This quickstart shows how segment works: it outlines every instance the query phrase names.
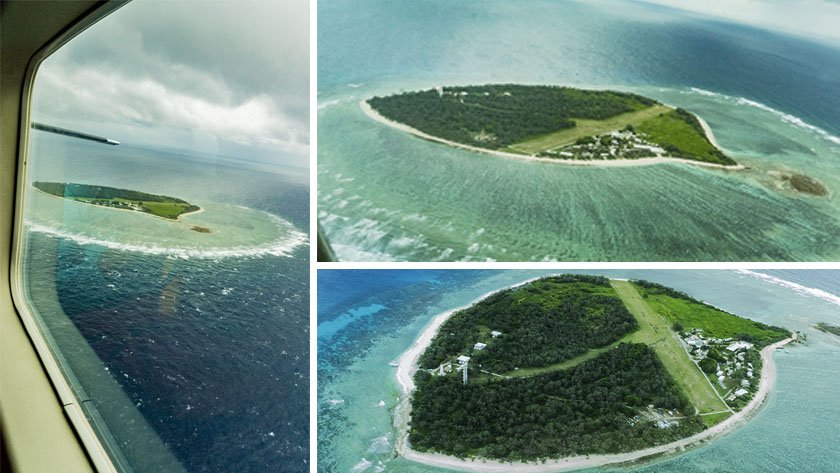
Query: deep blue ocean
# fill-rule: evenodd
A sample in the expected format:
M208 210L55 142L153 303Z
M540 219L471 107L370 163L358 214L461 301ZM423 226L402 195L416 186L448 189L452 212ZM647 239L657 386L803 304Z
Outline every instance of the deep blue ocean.
M180 197L202 205L206 212L185 219L186 227L135 212L126 212L51 199L59 208L48 207L43 201L30 201L24 275L32 306L41 313L89 401L95 405L132 469L138 472L179 471L212 472L308 471L309 451L309 247L306 241L309 195L307 170L254 163L241 159L123 146L113 148L33 131L30 179L96 183ZM207 226L215 232L207 235L189 231L189 222ZM254 238L243 245L234 229L243 226ZM271 226L274 218L283 219L285 227Z
M430 0L401 4L370 0L349 2L319 1L319 94L326 98L351 84L359 85L371 81L383 82L410 77L419 82L437 83L449 77L458 84L488 80L532 83L565 81L579 84L689 86L754 100L804 120L840 136L840 94L830 92L840 90L840 44L830 44L730 22L715 20L663 6L634 2L604 1L585 2L542 0L528 2L527 9L515 2L486 2L462 3L453 8L447 1Z

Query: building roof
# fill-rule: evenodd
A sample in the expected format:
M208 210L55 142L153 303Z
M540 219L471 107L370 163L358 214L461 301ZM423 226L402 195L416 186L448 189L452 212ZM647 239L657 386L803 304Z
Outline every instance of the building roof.
M745 341L738 341L731 344L727 347L727 350L734 352L743 349L749 349L753 347L753 344Z

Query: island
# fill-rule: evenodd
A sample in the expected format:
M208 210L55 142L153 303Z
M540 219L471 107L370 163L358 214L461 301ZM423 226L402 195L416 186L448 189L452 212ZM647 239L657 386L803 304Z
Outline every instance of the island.
M840 337L840 325L837 325L824 322L821 322L817 324L816 323L815 328L825 333L829 333Z
M404 391L394 422L398 429L397 452L403 456L425 464L478 471L557 471L633 461L680 450L724 432L745 420L762 403L774 381L772 351L796 338L790 331L730 314L673 289L645 281L611 280L600 276L558 275L533 280L486 295L478 303L437 316L410 349L398 360L397 377Z
M790 187L794 190L798 192L815 196L827 196L829 193L824 184L811 177L795 173L782 173L781 176L782 180L790 184Z
M177 198L152 194L131 190L95 185L72 183L46 182L39 181L33 183L33 187L43 192L56 196L88 204L123 210L135 211L149 214L171 220L177 220L181 215L202 210L197 206ZM193 231L209 234L210 230L203 227L193 227Z
M567 87L538 85L491 84L453 87L442 87L381 97L377 96L361 102L362 109L374 119L429 140L471 150L504 157L525 158L569 164L629 165L679 161L713 167L735 169L743 168L719 149L709 127L697 116L681 108L674 108L637 94L606 90L586 90Z

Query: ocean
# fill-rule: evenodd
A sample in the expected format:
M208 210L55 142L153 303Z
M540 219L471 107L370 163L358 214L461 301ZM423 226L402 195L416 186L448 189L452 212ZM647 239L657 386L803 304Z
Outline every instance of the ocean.
M641 2L508 2L497 0L456 4L431 0L402 5L376 0L347 2L319 1L318 56L318 218L340 260L457 261L580 261L777 261L836 260L840 255L840 114L840 88L840 46L711 19ZM439 86L484 83L550 84L617 89L639 93L698 114L709 123L722 149L749 170L730 172L673 164L628 168L574 167L497 158L428 142L375 122L364 115L357 104L368 97ZM800 173L823 182L830 195L821 198L795 192L784 183L783 174Z
M29 180L90 183L179 197L201 206L205 211L184 216L176 223L136 212L122 211L68 201L29 189L22 278L34 309L40 313L79 385L79 399L95 407L120 449L119 459L134 472L308 471L309 459L309 250L307 233L309 218L308 169L250 162L247 156L229 157L122 145L115 148L33 130L30 147ZM210 234L191 231L193 224L212 229Z
M835 394L840 390L840 338L814 329L816 322L840 323L840 271L799 270L779 271L690 270L541 271L531 270L484 271L463 270L441 271L413 270L408 281L404 271L388 270L377 271L323 270L319 271L318 320L319 326L375 304L386 307L371 315L359 317L318 345L318 472L377 473L384 472L409 473L448 471L415 463L395 455L393 416L399 393L394 367L388 365L410 346L434 316L446 310L471 303L482 294L538 276L563 272L581 272L619 278L639 278L668 285L730 312L768 324L782 326L805 334L808 342L774 353L778 378L764 406L747 424L683 454L635 466L593 469L588 471L641 472L742 472L793 471L832 472L840 470L840 453L836 448L840 435L840 401ZM337 296L345 302L336 305Z

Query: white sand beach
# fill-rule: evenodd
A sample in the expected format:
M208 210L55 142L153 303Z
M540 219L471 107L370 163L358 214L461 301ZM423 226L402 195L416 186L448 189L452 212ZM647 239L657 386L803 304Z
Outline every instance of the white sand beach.
M631 159L597 160L582 160L545 158L532 155L519 154L481 148L451 141L428 134L404 124L389 119L381 115L368 104L365 99L358 103L363 112L372 119L383 124L427 140L475 152L503 158L573 166L622 167L633 167L672 163L681 163L713 168L731 170L740 170L747 169L742 165L724 165L673 157L662 157ZM703 126L711 142L717 146L713 135L707 125ZM701 124L706 123L701 120Z
M514 472L519 473L543 473L567 471L633 461L646 457L678 453L688 448L722 435L743 424L756 413L758 408L764 403L775 382L776 374L775 363L772 355L775 350L795 340L795 336L766 347L761 351L763 366L758 390L750 403L740 411L718 424L695 435L667 444L631 452L619 454L578 456L546 461L545 463L504 462L484 459L463 460L452 456L418 452L411 449L408 440L408 425L410 418L410 398L415 387L413 377L417 369L417 360L429 345L440 327L453 313L466 308L498 291L523 285L540 278L533 278L508 287L486 293L471 304L444 312L434 317L411 347L400 356L396 373L402 392L400 402L395 411L394 423L397 434L396 450L398 454L410 460L427 465L471 472L488 473Z
M716 140L715 136L714 136L713 132L707 122L699 116L695 115L702 127L705 133L707 138L715 147L720 148L720 146Z

